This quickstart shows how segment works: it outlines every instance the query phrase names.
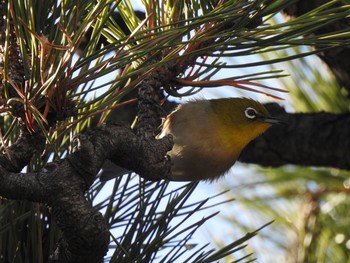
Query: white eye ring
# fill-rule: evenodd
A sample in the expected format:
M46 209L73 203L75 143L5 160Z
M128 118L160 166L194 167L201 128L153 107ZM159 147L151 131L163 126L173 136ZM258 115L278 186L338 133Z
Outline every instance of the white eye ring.
M254 108L250 107L246 108L244 112L246 117L249 119L255 119L257 116L257 112Z

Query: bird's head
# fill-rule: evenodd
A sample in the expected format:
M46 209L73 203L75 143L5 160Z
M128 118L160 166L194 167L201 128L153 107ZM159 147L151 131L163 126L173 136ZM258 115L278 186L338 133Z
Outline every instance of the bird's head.
M214 117L217 120L219 132L224 140L229 144L233 146L237 149L237 147L242 148L252 140L267 130L271 125L279 123L279 120L272 118L264 106L260 103L254 100L246 98L225 98L223 99L211 100Z

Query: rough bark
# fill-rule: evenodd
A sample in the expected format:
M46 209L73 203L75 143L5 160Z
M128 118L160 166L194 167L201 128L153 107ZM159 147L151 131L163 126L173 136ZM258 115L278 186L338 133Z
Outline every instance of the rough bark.
M90 130L84 134L75 138L73 153L59 162L47 164L39 173L18 173L29 160L37 147L32 146L38 142L35 138L36 137L24 132L17 142L7 150L11 159L4 155L0 159L0 179L1 183L0 196L12 199L25 200L44 203L51 207L51 211L57 221L58 225L63 232L63 236L56 252L50 261L55 262L100 262L103 257L108 250L109 234L104 218L98 211L91 206L84 196L85 191L90 187L96 175L105 159L116 160L118 164L131 169L149 179L158 180L170 174L170 165L165 156L172 146L172 140L170 136L160 140L150 139L146 140L139 137L126 125L104 125Z

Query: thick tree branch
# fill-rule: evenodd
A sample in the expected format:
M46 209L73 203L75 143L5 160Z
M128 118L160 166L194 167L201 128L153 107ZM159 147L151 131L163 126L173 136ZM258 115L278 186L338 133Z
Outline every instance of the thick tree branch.
M26 129L25 127L22 127L18 140L11 146L7 148L5 155L0 156L0 165L10 172L20 172L29 162L35 152L39 152L44 149L45 143L45 138L40 134L35 134L31 135Z
M90 186L103 161L105 154L96 154L95 145L88 139L92 138L82 135L75 138L75 143L74 152L65 159L40 172L39 177L40 184L45 190L45 200L41 200L50 206L58 225L63 232L63 236L57 251L57 258L52 258L52 262L100 262L108 249L109 237L109 233L103 217L85 198L84 193Z
M10 168L17 171L21 169L17 159L23 158L21 165L29 161L33 152L34 146L28 147L28 143L33 145L35 136L27 134L21 136L17 143L9 148L12 157L11 161L4 155L0 157L0 179L1 183L0 196L15 199L23 199L47 204L55 217L58 225L63 232L63 236L55 256L51 262L100 262L108 249L109 233L105 221L100 213L89 204L84 195L85 191L90 187L104 160L109 159L124 167L132 169L143 177L156 180L169 176L170 170L170 162L165 158L166 154L172 147L172 140L171 136L158 140L150 138L146 140L138 136L126 125L120 124L118 125L104 125L90 130L84 134L77 136L74 140L73 153L61 161L47 164L40 172L23 174L9 172L6 168ZM8 165L12 160L15 165Z
M267 166L271 166L276 167L287 164L293 164L306 166L331 167L342 169L350 169L350 157L349 153L350 147L350 129L350 113L337 114L321 112L317 113L302 113L290 114L285 112L284 109L276 104L266 105L272 116L275 116L286 122L286 125L277 125L269 129L268 131L248 145L241 155L239 161Z
M145 140L135 134L131 129L124 125L118 124L114 125L106 125L97 129L102 133L106 133L104 137L106 141L104 144L103 150L109 153L107 158L116 164L128 169L133 170L141 176L150 180L157 180L167 178L170 174L170 168L171 170L170 162L165 157L167 152L171 150L173 144L171 136L168 136L160 140L150 139Z
M0 195L11 199L24 200L30 200L34 201L39 200L42 196L41 188L34 174L25 174L20 172L30 161L35 152L39 152L43 149L45 141L44 137L40 134L35 134L31 135L25 128L23 128L17 141L7 149L5 154L0 155L0 173L1 191Z

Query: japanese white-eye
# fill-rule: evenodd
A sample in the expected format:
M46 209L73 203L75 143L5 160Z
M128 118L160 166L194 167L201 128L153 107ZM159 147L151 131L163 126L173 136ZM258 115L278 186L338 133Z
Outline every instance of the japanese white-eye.
M244 147L251 141L268 129L272 124L279 123L279 121L271 117L265 107L258 102L247 98L221 98L223 99L203 100L199 100L186 103L181 105L165 119L159 139L168 134L172 134L174 141L173 149L168 153L171 159L172 165L172 176L169 180L180 181L214 180L225 174L228 170L236 161Z
M172 166L172 173L170 180L179 181L187 181L214 180L225 174L236 161L244 147L251 141L268 129L272 124L279 123L279 121L271 117L265 107L257 101L246 98L224 98L220 99L191 101L180 105L170 114L167 117L163 123L161 132L157 138L161 138L169 134L173 135L174 145L172 149L168 154L171 160ZM127 172L124 170L119 169L107 162L101 173L101 181L105 181Z

